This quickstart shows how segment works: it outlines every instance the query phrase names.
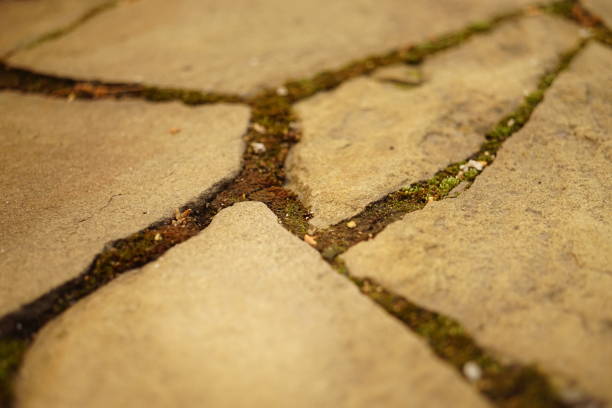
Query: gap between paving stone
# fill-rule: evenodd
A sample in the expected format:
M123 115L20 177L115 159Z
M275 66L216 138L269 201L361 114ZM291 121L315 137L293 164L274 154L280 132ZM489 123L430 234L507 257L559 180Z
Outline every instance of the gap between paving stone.
M201 93L197 91L157 88L138 85L85 82L39 74L2 65L0 71L0 89L14 89L63 97L92 99L108 97L138 97L151 101L179 100L192 105L220 102L247 102L252 108L251 127L246 137L247 143L242 171L236 178L219 187L218 192L208 200L188 204L179 211L174 220L163 220L129 237L115 241L96 257L85 273L0 319L0 401L10 405L9 385L11 377L17 368L23 352L39 328L77 301L126 271L143 265L157 258L171 247L193 236L207 226L218 211L239 201L254 200L265 202L288 229L302 238L309 229L307 220L311 216L294 194L281 186L284 181L283 163L289 148L300 139L291 104L325 90L333 89L346 80L372 72L378 68L399 62L419 63L427 56L460 44L474 34L488 32L504 21L520 17L522 13L516 12L495 18L488 22L472 25L461 31L438 38L426 43L361 60L338 70L325 72L306 80L286 82L283 92L268 90L247 101L235 95ZM454 185L459 163L455 163L440 171L431 180L414 183L410 188L391 194L384 199L370 205L360 214L350 219L362 221L359 217L371 210L377 232L406 213L422 208L428 200L445 198ZM566 406L553 392L544 376L533 369L513 366L510 384L500 384L506 377L494 377L499 371L498 363L491 364L490 382L478 388L500 406L511 402L519 406L537 396L540 406ZM409 309L421 316L440 321L443 327L461 327L446 317L432 313L386 291L370 280L353 280L363 292L418 333L427 338L438 355L461 369L453 359L432 343L434 335L441 335L440 341L446 337L428 323L422 323L434 331L422 330L417 320L412 325L401 316ZM487 136L488 140L473 157L490 163L502 142L524 125L533 109L541 101L544 91L578 51L584 46L585 42L564 57L557 69L543 78L539 90L529 95L518 111L504 120ZM352 245L375 234L356 228L334 237L347 223L342 223L328 229L316 246L326 260L342 271L335 257L347 249L337 243L346 240ZM562 16L575 16L577 2L562 1L538 8ZM494 361L461 331L466 340L464 347L486 363ZM609 43L609 31L599 23L593 24L604 33L595 39ZM464 174L465 180L474 180L479 171ZM529 384L538 384L538 396ZM266 147L264 151L252 144L258 143ZM515 118L515 123L509 126L507 121ZM156 240L158 234L168 238ZM581 25L589 25L575 17ZM516 398L518 392L524 399Z
M54 40L66 35L88 21L102 13L111 9L119 4L119 0L110 0L92 8L79 17L79 18L65 26L51 31L41 35L34 39L22 45L20 45L5 53L2 57L3 59L7 59L19 51L33 48L45 42Z

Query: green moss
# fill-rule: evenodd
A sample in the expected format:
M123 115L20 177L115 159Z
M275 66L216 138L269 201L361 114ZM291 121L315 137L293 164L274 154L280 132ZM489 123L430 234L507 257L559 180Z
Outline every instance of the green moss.
M364 279L353 277L344 263L340 260L336 260L331 264L338 272L352 280L361 291L402 322L429 344L433 352L456 369L462 376L465 364L469 362L476 363L482 371L482 377L472 384L496 406L512 408L525 408L564 407L568 406L559 396L543 374L534 367L511 364L504 364L480 346L476 342L457 321L419 306L387 290L371 279Z
M237 103L244 102L242 98L236 95L231 95L212 93L205 93L200 91L169 88L163 88L145 87L140 93L145 99L153 102L174 101L181 101L187 105L198 105L224 102L231 103Z
M12 340L2 339L0 342L0 406L4 406L8 407L12 399L12 382L20 362L28 344L27 340Z

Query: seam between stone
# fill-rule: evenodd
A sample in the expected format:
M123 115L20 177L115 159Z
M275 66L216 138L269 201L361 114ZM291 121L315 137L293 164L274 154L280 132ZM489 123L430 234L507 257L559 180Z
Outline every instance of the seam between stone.
M117 6L119 2L118 0L110 0L99 5L87 11L74 21L61 28L58 28L43 34L34 39L29 41L10 50L0 57L6 59L21 51L30 49L47 42L56 40L68 34L95 17Z

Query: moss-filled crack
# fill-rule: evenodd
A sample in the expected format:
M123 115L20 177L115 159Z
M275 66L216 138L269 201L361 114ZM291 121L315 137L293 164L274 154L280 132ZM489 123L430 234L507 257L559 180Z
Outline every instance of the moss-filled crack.
M577 46L560 57L558 64L550 71L545 73L540 79L537 89L527 95L520 106L512 113L502 118L491 130L486 133L485 138L478 150L461 161L452 163L437 172L429 179L416 182L411 185L389 194L379 200L368 205L363 211L328 228L317 231L315 238L317 248L326 259L332 260L359 242L373 238L388 225L400 219L406 214L423 208L430 202L447 198L452 190L461 182L472 183L483 170L494 161L497 153L504 142L526 124L537 106L543 100L545 91L551 86L554 80L569 64L579 51L583 49L588 40L582 40Z
M506 140L525 126L536 108L544 100L545 92L585 46L589 40L581 40L577 46L560 56L557 64L553 69L541 76L537 89L527 95L521 105L512 113L504 117L485 135L485 139L479 149L463 161L454 163L439 171L430 179L421 181L388 195L382 199L369 205L359 214L326 229L314 232L308 222L309 214L305 208L290 200L271 208L279 217L288 229L315 247L329 264L357 285L363 293L405 324L409 329L425 339L439 357L457 369L463 376L467 364L475 365L483 373L479 379L470 382L497 407L564 407L601 406L599 401L586 396L572 399L564 398L551 384L546 375L533 366L503 363L483 348L463 329L459 323L451 318L419 306L400 296L389 291L370 279L363 279L352 276L338 256L359 242L372 238L390 224L402 218L405 214L424 208L429 201L446 199L461 181L472 183L484 169L494 161L498 151ZM289 213L284 210L291 205L295 214L293 219L287 220Z
M74 21L63 27L53 30L42 35L7 52L2 58L6 59L20 51L31 49L44 43L58 39L66 35L90 20L104 12L118 5L119 1L117 0L109 0L87 11Z
M284 162L291 147L299 140L300 130L292 110L292 104L317 93L335 88L345 81L394 63L420 63L428 56L461 44L475 34L490 32L500 24L521 16L523 11L503 15L421 44L353 62L336 71L326 71L307 79L287 82L282 93L275 89L267 90L249 99L236 95L209 93L192 90L149 87L144 85L82 81L41 74L0 64L0 88L71 99L138 98L150 101L180 101L189 105L225 102L248 104L252 109L251 123L244 137L246 144L241 172L235 177L219 185L208 195L179 209L173 219L165 219L128 237L113 242L100 253L84 273L0 319L0 406L11 406L10 384L26 347L40 328L78 301L125 272L155 260L171 247L192 237L206 227L220 210L238 202L250 200L264 202L274 211L286 228L301 238L315 233L308 223L309 212L294 194L283 187L285 181ZM339 263L337 256L356 243L374 236L386 226L409 212L423 208L430 199L444 199L460 179L471 181L480 173L472 167L459 175L462 162L451 164L430 179L416 183L368 206L361 214L323 231L316 232L317 248L328 262L337 267ZM565 57L557 68L542 79L538 90L527 97L523 105L513 114L505 118L490 132L480 150L467 159L489 164L504 141L524 125L554 79L567 65L583 44ZM385 294L380 299L365 287L379 287L369 280L355 281L363 292L417 332L420 318L427 327L427 314L415 314L414 328L402 317L408 309L399 307L398 303L412 305L381 288L374 291ZM509 393L521 380L545 381L545 377L528 377L528 371L520 371L508 388L497 383L482 389ZM503 401L514 401L517 393L513 392ZM455 366L453 357L438 353ZM506 381L500 377L491 376L491 382ZM554 5L576 2L562 1ZM352 220L356 226L347 226ZM529 389L529 383L520 389Z
M216 103L246 103L245 99L238 95L208 92L204 92L196 90L158 87L139 84L117 83L109 83L97 81L85 81L38 73L19 68L11 67L4 63L0 62L0 90L10 90L68 99L87 99L85 100L112 98L116 99L127 98L136 98L152 102L180 101L187 105L193 106Z
M553 408L574 407L602 407L603 403L579 393L564 398L549 380L547 376L535 366L503 362L478 344L462 326L459 322L449 317L422 307L384 288L372 279L352 276L344 263L337 259L331 264L338 272L352 281L363 294L367 296L400 321L414 333L425 340L436 355L453 367L483 395L497 407L516 408L549 407Z
M571 0L553 3L542 8L542 10L566 19L580 26L585 30L587 30L582 33L605 45L612 48L612 30L604 23L603 19L599 17L587 8L578 0Z

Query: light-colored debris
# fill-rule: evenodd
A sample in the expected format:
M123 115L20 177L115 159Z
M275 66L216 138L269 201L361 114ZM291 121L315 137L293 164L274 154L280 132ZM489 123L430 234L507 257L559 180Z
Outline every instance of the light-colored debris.
M486 161L482 161L470 160L467 163L460 166L460 171L464 172L468 171L471 167L481 172L488 163Z
M253 148L254 153L259 154L264 153L266 150L266 148L264 144L259 142L252 142L251 144L252 150Z
M172 222L172 225L177 226L182 226L186 225L187 222L190 214L192 210L190 209L186 209L186 210L182 212L177 208L175 210L175 218Z
M280 88L279 86L276 90L277 95L282 96L287 96L288 94L288 89L286 87L282 86Z
M357 225L355 221L350 221L348 222L347 222L346 226L349 228L355 228Z
M317 240L316 242L315 237L307 234L305 234L304 237L304 241L310 245L312 246L316 246L317 244Z
M176 127L172 127L174 128L169 129L169 133L173 135L180 133L182 130L183 129Z
M469 381L474 382L479 380L482 376L482 370L478 364L476 362L472 361L468 361L463 367L463 372L465 376Z
M256 131L257 133L264 134L266 133L266 128L262 125L258 123L253 123L252 125L252 129Z
M162 239L162 235L159 233L157 233L154 238L155 241L161 241Z

